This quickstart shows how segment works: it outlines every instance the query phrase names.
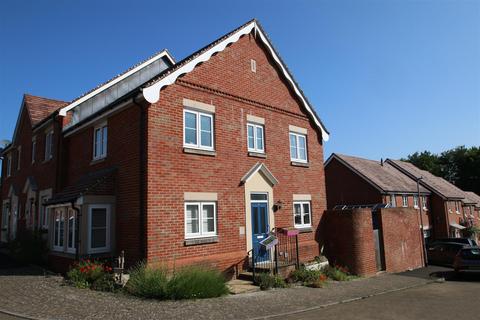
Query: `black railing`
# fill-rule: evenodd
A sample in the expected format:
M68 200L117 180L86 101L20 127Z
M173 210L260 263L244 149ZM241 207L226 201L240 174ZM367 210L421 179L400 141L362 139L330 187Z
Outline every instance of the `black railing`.
M298 234L290 234L286 230L274 228L270 233L270 235L275 237L277 241L276 244L268 248L265 246L260 245L258 250L253 249L248 252L249 267L252 272L253 279L256 280L256 275L260 272L266 272L275 274L279 274L279 269L291 266L299 267Z

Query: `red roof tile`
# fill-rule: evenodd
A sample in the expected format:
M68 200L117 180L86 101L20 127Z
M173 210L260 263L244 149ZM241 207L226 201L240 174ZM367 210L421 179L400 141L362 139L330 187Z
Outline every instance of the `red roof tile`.
M46 118L54 112L62 107L67 106L68 102L57 100L26 94L24 96L24 102L29 114L32 126L34 126Z

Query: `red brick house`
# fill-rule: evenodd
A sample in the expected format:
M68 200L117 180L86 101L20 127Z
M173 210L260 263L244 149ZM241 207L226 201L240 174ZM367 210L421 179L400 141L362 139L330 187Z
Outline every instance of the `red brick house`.
M436 176L427 171L418 168L412 164L404 161L388 159L385 161L409 177L415 180L420 179L419 183L431 192L431 206L433 221L435 228L434 238L457 237L462 237L462 232L465 228L466 219L463 208L463 201L465 201L465 192L442 178Z
M396 169L388 163L333 153L325 163L325 174L328 209L322 218L321 231L325 255L332 261L346 266L355 274L370 275L380 271L397 272L418 268L424 265L425 258L423 237L429 238L432 228L429 200L430 192L422 186L417 186L416 182Z
M329 157L325 163L325 177L327 189L327 200L328 208L332 210L335 206L344 205L363 205L386 204L391 207L413 208L422 213L422 219L425 237L429 237L434 226L433 227L430 211L430 191L420 185L418 191L416 182L396 169L388 162L365 159L357 157L343 155L334 153Z
M115 255L124 249L129 263L144 259L151 263L173 263L177 264L206 263L223 270L231 270L241 265L273 228L295 228L300 231L298 252L301 260L313 259L319 252L316 231L326 204L323 164L323 141L328 140L329 134L258 23L252 20L177 63L167 51L163 51L76 99L57 108L48 118L53 127L52 168L42 170L29 163L14 173L6 175L13 162L3 161L2 199L9 203L27 187L36 192L33 212L38 212L43 204L49 214L48 229L51 262L55 266L71 264L76 254L96 256ZM5 158L14 157L19 147L23 150L33 148L30 137L16 134L11 145L2 153ZM40 196L40 179L42 175L51 180L51 194ZM12 221L12 206L5 206L3 212L4 220ZM23 215L26 196L20 201L19 216ZM13 234L11 228L1 234ZM28 153L22 152L20 157L27 157Z

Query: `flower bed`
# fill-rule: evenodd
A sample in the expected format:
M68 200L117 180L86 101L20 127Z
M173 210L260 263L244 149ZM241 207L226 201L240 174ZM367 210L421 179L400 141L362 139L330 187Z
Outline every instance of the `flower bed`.
M113 273L112 272L112 267L104 262L97 260L85 259L81 260L72 267L67 274L67 282L68 282L78 288L88 288L100 291L107 291L114 292L118 287L115 282Z

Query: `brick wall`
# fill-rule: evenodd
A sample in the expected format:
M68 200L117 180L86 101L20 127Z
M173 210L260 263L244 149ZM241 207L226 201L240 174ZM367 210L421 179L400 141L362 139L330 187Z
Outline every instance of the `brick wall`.
M343 266L347 266L352 273L363 275L371 275L377 272L375 253L375 246L373 234L372 214L370 209L354 209L352 210L327 210L323 216L321 230L324 247L324 252L331 264L337 264ZM390 208L380 210L381 231L384 250L385 271L390 272L399 272L423 266L422 245L418 212L410 208Z
M376 273L375 249L374 245L371 209L354 209L352 210L330 210L326 211L322 218L321 231L324 247L324 253L332 264L336 264L347 267L352 273L360 275L368 275Z
M312 194L313 232L300 234L301 258L312 259L319 251L315 231L326 205L323 168L323 154L321 137L308 118L259 43L252 36L245 36L162 91L159 101L148 108L148 195L147 204L148 262L159 263L175 260L177 264L208 261L214 256L222 270L246 256L246 237L239 234L239 228L245 225L245 193L240 181L247 171L258 162L264 162L280 183L273 187L274 202L281 200L284 204L281 210L275 213L275 223L277 227L293 226L292 194ZM218 243L189 246L184 246L184 192L214 192L218 194L217 211L218 219ZM214 122L216 157L183 153L183 97L214 105L216 109ZM248 113L265 119L265 141L266 159L247 156L246 117ZM295 167L290 164L289 145L289 124L308 129L308 155L310 167ZM257 73L250 71L250 59L257 60Z
M401 272L406 270L419 268L423 266L422 239L422 234L420 230L420 224L418 212L416 210L407 208L394 208L390 209L380 209L382 228L385 257L386 272Z

